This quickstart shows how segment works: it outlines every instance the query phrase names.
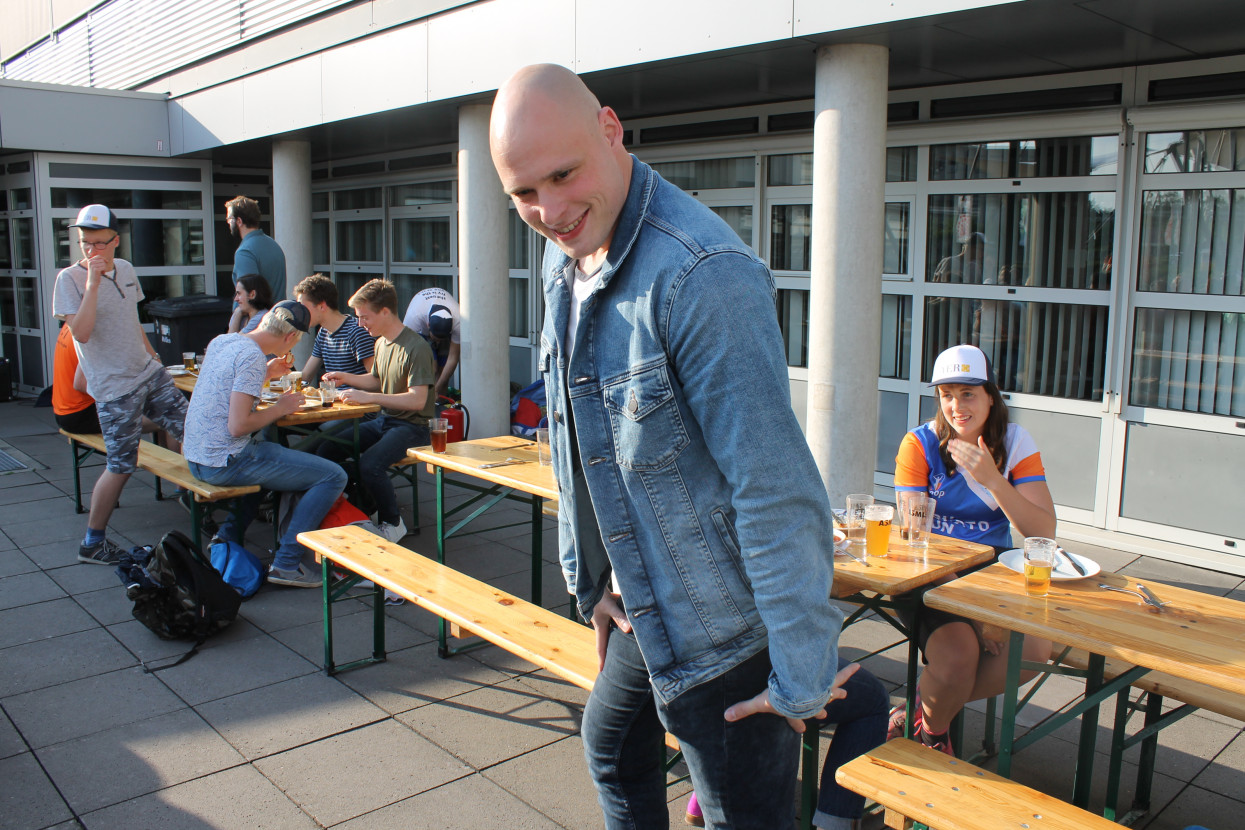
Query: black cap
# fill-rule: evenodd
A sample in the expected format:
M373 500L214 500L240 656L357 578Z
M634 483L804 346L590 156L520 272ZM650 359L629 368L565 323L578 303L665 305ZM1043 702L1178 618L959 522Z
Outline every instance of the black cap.
M311 320L309 310L299 302L291 300L284 300L274 305L268 313L275 315L277 319L286 321L296 329L304 333L309 331Z
M443 340L449 337L452 332L453 324L453 316L449 309L443 305L435 304L430 307L428 314L429 330L432 336L439 340Z

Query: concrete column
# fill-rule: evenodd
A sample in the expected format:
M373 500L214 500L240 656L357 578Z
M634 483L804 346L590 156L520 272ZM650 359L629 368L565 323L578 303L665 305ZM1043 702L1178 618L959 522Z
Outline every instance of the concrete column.
M819 48L816 59L810 315L809 381L806 434L833 506L842 506L847 493L872 492L877 440L877 383L879 360L888 66L888 49L877 45L847 44Z
M286 295L275 300L293 299L292 289L302 278L311 274L313 254L312 244L311 193L311 150L309 141L297 138L281 138L273 140L272 153L273 177L273 237L282 248L286 259ZM304 336L294 351L296 367L301 369L310 355L313 342L313 337Z
M471 415L470 435L476 438L509 434L509 369L507 201L489 154L488 130L491 102L462 106L459 111L458 190L458 238L459 298L462 314L460 380L464 402Z

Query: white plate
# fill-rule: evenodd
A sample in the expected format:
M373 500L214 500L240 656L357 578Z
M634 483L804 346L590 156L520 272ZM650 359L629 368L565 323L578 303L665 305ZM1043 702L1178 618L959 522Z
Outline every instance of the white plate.
M166 367L170 375L174 377L179 377L188 375L191 373L183 367L185 366L170 366Z
M322 405L320 400L317 398L312 400L308 400L300 406L300 410L320 409Z
M834 528L834 544L836 553L840 552L847 543L847 538L845 532L838 528Z
M1099 573L1101 569L1099 564L1084 556L1067 552L1061 548L1056 560L1056 567L1052 573L1052 580L1057 581L1076 580L1091 577ZM1000 554L999 562L1013 571L1023 574L1023 549L1013 549ZM1083 575L1078 573L1072 566L1065 557L1074 558L1087 572Z

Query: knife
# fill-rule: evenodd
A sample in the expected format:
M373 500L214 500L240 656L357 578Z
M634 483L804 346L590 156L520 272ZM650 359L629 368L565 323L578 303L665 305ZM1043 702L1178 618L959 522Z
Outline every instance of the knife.
M507 460L480 465L477 469L487 469L512 465L530 463L522 459L505 459Z
M1148 597L1152 604L1160 608L1166 604L1166 603L1162 601L1149 589L1144 585L1140 583L1136 583L1136 588Z
M1061 547L1057 548L1057 549L1070 563L1077 572L1082 576L1088 576L1087 572L1081 564L1074 557Z

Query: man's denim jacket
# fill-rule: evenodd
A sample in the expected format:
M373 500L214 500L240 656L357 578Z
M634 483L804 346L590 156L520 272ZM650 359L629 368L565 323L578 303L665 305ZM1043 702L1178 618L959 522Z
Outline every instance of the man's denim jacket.
M547 309L542 335L540 365L546 381L554 468L560 491L560 558L568 585L585 619L608 587L611 563L656 692L664 701L727 671L768 646L773 667L769 686L772 705L788 717L811 717L826 701L837 666L837 643L842 617L828 602L832 577L833 530L828 496L792 409L771 272L722 220L633 157L630 189L595 292L585 300L569 368L564 351L575 262L549 243L542 272ZM595 533L592 522L577 523L575 479L582 472L609 562L595 561L576 538L580 525ZM580 458L573 464L572 424Z

